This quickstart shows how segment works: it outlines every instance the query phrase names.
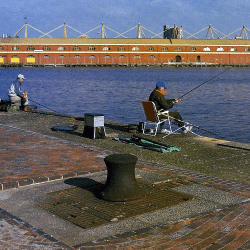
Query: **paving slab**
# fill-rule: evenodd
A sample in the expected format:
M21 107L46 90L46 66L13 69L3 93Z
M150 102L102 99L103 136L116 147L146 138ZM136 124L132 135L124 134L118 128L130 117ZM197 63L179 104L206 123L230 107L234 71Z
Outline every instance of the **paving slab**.
M191 194L197 197L204 198L202 199L213 201L214 203L218 203L222 205L231 205L238 204L244 202L250 201L250 198L239 195L232 194L215 188L207 187L203 185L202 185L194 184L196 185L183 186L172 189L183 193Z

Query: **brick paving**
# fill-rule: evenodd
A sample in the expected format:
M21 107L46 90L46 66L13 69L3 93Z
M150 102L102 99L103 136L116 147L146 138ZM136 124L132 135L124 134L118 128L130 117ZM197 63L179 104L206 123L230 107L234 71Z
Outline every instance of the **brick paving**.
M15 218L4 211L2 209L0 212L0 250L21 249L38 249L45 250L56 249L58 250L66 248L60 243L48 236L41 232L36 232L36 230L26 223L17 218Z
M85 146L67 142L62 140L22 130L15 129L5 126L1 126L0 135L0 165L1 169L0 176L0 181L2 190L12 188L16 188L23 185L31 185L38 182L55 180L84 174L85 173L103 171L106 167L103 161L103 155L108 154L99 150L94 150ZM236 204L214 212L184 219L178 222L165 224L147 228L148 229L129 232L123 235L117 235L95 242L90 242L75 249L176 249L188 249L192 250L205 249L224 249L228 250L235 249L239 250L250 249L250 203ZM8 214L5 210L0 210L0 249L71 249L43 233L17 218ZM176 171L170 168L159 168L141 161L139 168L162 174L163 173L169 175L172 179L171 183L172 187L178 186L180 176L186 176L188 181L198 181L204 185L213 187L233 193L250 197L250 190L245 186L236 183L224 182L214 178L204 178L200 175L193 174L187 171Z
M0 162L1 166L0 181L0 187L2 190L41 182L65 178L78 175L89 172L98 171L106 168L102 157L98 157L101 153L74 145L70 145L60 140L43 137L34 134L30 134L24 131L4 128L0 130L0 142L1 146L0 151Z
M192 250L205 249L222 249L229 250L238 249L236 250L250 249L250 204L242 204L244 205L239 205L216 212L206 215L181 221L177 223L170 224L153 228L144 233L128 235L121 236L114 239L106 239L106 241L83 246L81 249L174 249L188 249Z

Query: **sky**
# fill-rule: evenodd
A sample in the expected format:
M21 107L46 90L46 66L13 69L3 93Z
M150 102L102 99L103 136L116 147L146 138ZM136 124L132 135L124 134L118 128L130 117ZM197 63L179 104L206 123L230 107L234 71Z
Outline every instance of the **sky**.
M195 37L205 39L209 25L214 29L221 38L225 35L230 34L231 39L240 35L243 24L250 32L250 0L155 0L54 0L0 0L1 4L0 15L0 33L5 35L14 36L23 26L26 22L28 25L28 37L39 37L43 34L36 30L46 33L56 29L55 31L49 34L53 37L63 37L64 32L63 27L57 28L65 23L67 26L67 37L78 37L82 34L86 34L90 37L100 37L101 25L103 23L107 38L118 37L116 32L121 33L127 32L123 35L130 38L136 38L137 34L137 27L139 23L146 38L162 37L163 28L164 24L173 27L173 25L182 26L184 31L184 38L195 38L189 36L196 34ZM18 33L19 37L24 37L24 29Z

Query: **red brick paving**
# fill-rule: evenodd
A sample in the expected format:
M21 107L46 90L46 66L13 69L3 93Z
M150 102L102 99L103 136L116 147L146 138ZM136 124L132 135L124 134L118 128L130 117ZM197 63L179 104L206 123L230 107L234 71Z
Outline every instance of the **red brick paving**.
M16 181L23 181L29 179L47 177L60 176L68 174L80 173L82 171L96 171L107 168L102 158L98 157L99 153L79 146L68 145L62 142L48 138L44 138L20 131L16 131L9 129L2 129L0 132L0 164L1 168L0 177L0 183L3 184Z
M110 240L83 247L80 249L174 249L172 250L181 249L199 250L204 249L220 249L229 250L234 249L243 250L250 249L250 217L249 213L250 209L250 204L245 204L243 205L239 205L217 212L195 218L156 228L158 231L157 235L151 235L150 232L128 237L120 238L119 241L115 240ZM230 216L233 221L228 221Z

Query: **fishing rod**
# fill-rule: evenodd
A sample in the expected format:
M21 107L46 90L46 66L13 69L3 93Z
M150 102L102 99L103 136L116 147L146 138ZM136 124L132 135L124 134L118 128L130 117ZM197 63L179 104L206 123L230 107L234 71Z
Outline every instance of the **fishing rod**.
M188 122L184 122L185 124L190 125L196 128L204 131L210 134L220 137L221 139L228 140L226 138L215 133L202 128L199 126L193 125L195 124L191 124Z
M201 86L210 81L216 77L224 73L228 70L231 68L227 69L220 73L215 76L214 76L201 84L192 89L184 94L178 98L176 100L180 99L188 94Z
M41 106L54 112L57 113L56 111L41 104L32 100L29 98L28 99L28 100L37 104Z
M227 140L226 138L217 134L202 128L199 126L192 124L188 122L186 122L182 120L180 120L166 114L160 112L160 114L168 117L176 121L183 122L185 125L189 125L201 130L202 130L210 134L212 134L221 138L222 139Z

